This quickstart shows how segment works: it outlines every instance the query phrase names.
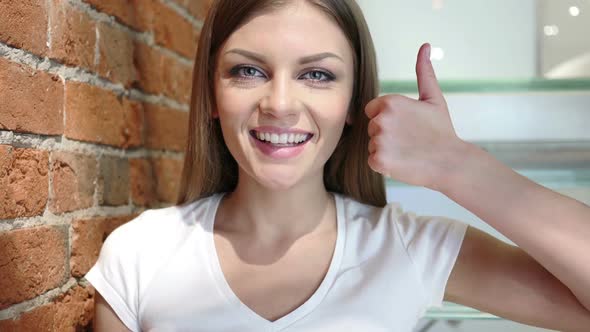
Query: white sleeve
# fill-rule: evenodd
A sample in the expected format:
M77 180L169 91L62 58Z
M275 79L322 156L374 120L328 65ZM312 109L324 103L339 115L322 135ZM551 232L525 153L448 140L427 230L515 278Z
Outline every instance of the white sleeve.
M143 215L142 213L134 219L120 226L110 233L103 244L97 261L87 273L84 277L86 278L112 308L120 319L131 331L140 332L140 327L138 319L139 296L138 277L138 236L134 236L131 223L140 219Z
M444 293L450 274L458 256L468 224L450 218L439 216L418 216L410 211L404 212L399 205L394 205L398 212L396 225L401 236L408 255L413 263L422 282L427 299L427 305L431 307L441 307L443 303Z

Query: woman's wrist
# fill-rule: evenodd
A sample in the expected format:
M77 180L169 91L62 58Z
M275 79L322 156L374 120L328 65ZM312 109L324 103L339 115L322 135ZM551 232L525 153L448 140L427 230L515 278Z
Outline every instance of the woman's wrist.
M446 150L438 165L436 175L433 180L433 184L429 188L445 194L451 191L458 186L465 182L465 178L471 174L471 171L482 157L482 153L486 153L481 148L472 143L459 139L451 145Z

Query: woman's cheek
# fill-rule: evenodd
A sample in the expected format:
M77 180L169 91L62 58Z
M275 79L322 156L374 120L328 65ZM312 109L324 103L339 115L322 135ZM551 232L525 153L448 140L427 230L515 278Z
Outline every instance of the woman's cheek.
M348 109L348 105L346 101L339 99L333 99L317 105L315 108L315 115L316 121L320 129L320 134L328 134L326 133L322 133L323 130L329 130L329 132L335 131L339 131L343 126L346 119Z

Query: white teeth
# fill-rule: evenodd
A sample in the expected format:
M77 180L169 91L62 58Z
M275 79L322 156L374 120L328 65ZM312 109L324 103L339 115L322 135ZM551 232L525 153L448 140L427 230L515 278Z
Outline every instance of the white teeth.
M260 140L267 141L273 144L297 144L302 142L308 139L309 134L281 133L283 134L271 133L255 132L255 136Z
M279 136L279 143L284 144L286 144L288 139L288 134L284 133Z
M278 134L273 133L270 135L270 139L271 143L276 144L279 142L279 138Z

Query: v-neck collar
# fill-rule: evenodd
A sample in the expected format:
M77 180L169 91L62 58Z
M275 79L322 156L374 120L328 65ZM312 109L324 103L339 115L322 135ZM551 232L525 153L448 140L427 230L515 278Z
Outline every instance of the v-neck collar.
M215 218L220 203L225 193L217 193L212 196L206 214L206 218L203 225L205 233L205 244L208 255L209 267L216 284L218 288L227 300L233 305L237 306L241 314L251 321L262 327L271 331L277 331L284 328L313 311L321 302L327 294L333 283L341 264L343 253L345 238L345 223L343 217L343 209L340 194L333 193L336 207L337 229L337 235L335 247L327 273L317 289L306 301L294 310L288 313L275 321L271 321L261 316L244 304L232 290L223 273L219 260L215 246L213 233Z

